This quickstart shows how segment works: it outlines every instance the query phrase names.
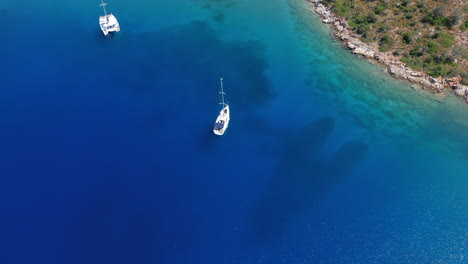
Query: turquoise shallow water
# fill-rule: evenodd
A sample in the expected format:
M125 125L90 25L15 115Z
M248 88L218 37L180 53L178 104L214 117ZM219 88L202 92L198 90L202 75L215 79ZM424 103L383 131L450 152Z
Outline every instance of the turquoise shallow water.
M433 95L390 77L379 67L357 58L332 40L330 30L310 11L311 6L301 0L224 0L141 1L137 4L119 0L110 1L109 8L120 21L122 32L111 38L104 38L98 28L99 3L49 1L0 3L0 24L7 25L6 40L0 41L0 48L7 51L5 64L0 64L5 81L0 96L0 127L1 209L7 217L0 219L3 229L1 243L7 263L462 263L466 258L468 199L468 106L451 95ZM224 77L232 111L231 125L225 136L218 138L211 134L212 123L217 113L218 77Z

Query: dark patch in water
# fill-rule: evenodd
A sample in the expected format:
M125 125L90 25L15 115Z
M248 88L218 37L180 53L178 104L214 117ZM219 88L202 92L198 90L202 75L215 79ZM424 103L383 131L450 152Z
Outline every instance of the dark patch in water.
M121 38L116 44L105 47L107 53L118 53L122 48L136 50L130 57L109 57L100 68L109 73L103 72L103 76L109 76L105 81L110 86L114 82L119 84L128 83L127 88L143 92L156 91L160 96L164 96L169 100L177 101L178 106L185 102L210 103L217 101L217 89L219 89L219 78L224 77L229 100L234 101L244 109L268 102L273 96L273 90L272 85L265 75L268 65L266 57L266 46L260 41L228 41L221 39L213 29L205 22L194 22L186 25L174 26L157 31L138 34L131 38ZM112 72L125 72L125 75L113 75ZM192 87L207 87L202 90L192 89ZM174 78L174 72L179 72L179 78ZM154 46L150 46L145 43L154 43ZM127 65L139 65L131 68ZM134 76L130 80L128 76ZM177 87L177 91L172 88Z
M367 145L358 141L353 141L343 144L335 154L329 159L324 158L320 150L334 128L334 118L324 118L310 124L285 140L286 144L283 149L277 167L268 187L267 193L255 209L253 217L254 241L261 242L267 242L281 235L288 228L289 222L312 208L320 197L332 187L339 182L355 168L367 153Z
M218 0L205 0L201 2L209 2L202 5L201 7L204 9L210 10L211 11L213 20L218 23L223 23L224 21L225 15L224 10L228 8L231 8L235 3L234 1Z
M223 5L225 7L229 8L233 6L235 4L235 0L200 0L200 2L205 3L207 4L203 4L203 8L207 8L204 6L206 6L210 7L214 5L215 6Z
M213 20L219 23L223 23L225 18L225 15L222 13L218 13L214 15L213 16Z

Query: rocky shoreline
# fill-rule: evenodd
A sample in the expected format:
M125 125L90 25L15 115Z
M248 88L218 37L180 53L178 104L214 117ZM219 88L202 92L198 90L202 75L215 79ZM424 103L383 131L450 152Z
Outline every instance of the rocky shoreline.
M450 88L456 95L464 99L468 104L468 86L462 85L460 77L448 78L434 78L422 72L413 70L400 61L399 58L388 52L380 52L377 45L367 44L361 41L359 36L352 31L345 19L336 15L327 7L322 2L322 0L306 0L315 6L314 12L321 16L324 19L321 21L327 24L332 24L335 30L335 37L343 41L346 47L350 49L352 53L360 55L370 60L376 61L381 64L386 66L390 74L397 78L406 80L412 83L420 85L423 88L435 93L441 93L444 91L444 87Z

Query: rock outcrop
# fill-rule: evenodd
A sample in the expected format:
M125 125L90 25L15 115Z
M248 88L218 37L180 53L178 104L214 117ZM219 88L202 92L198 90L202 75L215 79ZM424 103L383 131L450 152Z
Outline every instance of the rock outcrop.
M335 37L343 41L346 47L350 49L353 53L364 57L370 60L376 61L384 65L388 68L388 72L394 77L406 80L412 83L418 84L422 87L435 93L439 93L443 92L445 86L451 87L456 95L465 99L468 104L468 87L460 84L462 78L448 78L444 80L442 77L434 78L422 72L413 70L400 61L399 58L388 52L380 52L377 45L367 44L361 41L359 36L351 31L351 29L345 19L334 14L329 8L322 4L322 0L306 0L315 6L315 12L323 18L322 22L329 24L332 24L335 30Z

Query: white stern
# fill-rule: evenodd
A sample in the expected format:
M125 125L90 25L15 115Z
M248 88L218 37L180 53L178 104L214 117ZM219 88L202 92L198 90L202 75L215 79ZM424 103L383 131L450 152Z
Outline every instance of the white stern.
M220 112L220 113L217 118L214 126L213 131L216 135L223 135L227 128L228 128L230 117L229 105L226 105Z

